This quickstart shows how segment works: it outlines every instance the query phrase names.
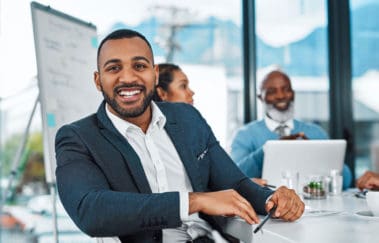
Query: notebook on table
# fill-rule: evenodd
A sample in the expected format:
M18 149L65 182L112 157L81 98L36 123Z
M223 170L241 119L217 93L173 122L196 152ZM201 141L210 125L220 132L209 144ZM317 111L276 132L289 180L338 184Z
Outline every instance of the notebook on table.
M268 180L268 184L279 186L284 184L282 177L283 172L287 172L298 173L299 185L303 185L309 175L329 175L331 170L338 170L342 173L346 148L346 141L341 139L331 139L329 140L270 140L266 142L263 148L264 152L263 168L262 173L262 178Z

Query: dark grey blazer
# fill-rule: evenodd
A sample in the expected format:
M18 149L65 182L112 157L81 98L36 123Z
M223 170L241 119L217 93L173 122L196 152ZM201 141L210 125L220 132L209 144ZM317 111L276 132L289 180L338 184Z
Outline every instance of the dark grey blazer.
M115 128L107 116L104 101L97 113L78 121L60 128L56 137L56 153L57 165L56 174L59 196L66 210L77 226L88 235L98 237L119 236L122 242L162 242L162 228L174 228L181 225L179 206L179 192L152 193L139 158L128 142ZM189 105L177 103L157 103L167 119L165 128L177 150L184 165L195 192L215 191L233 188L249 200L258 213L265 214L264 206L266 198L273 193L253 183L244 175L221 147L214 136L210 128L197 110ZM212 216L199 215L209 222L215 229L221 230Z

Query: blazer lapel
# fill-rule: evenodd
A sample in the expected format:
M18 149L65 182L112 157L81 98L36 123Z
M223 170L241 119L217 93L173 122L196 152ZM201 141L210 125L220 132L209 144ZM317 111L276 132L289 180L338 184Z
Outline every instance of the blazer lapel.
M204 184L203 186L200 174L198 173L198 169L197 164L192 160L196 157L191 154L191 150L187 148L191 148L191 144L188 144L188 141L186 141L186 133L184 129L179 124L178 125L174 119L173 121L171 116L167 115L167 120L165 128L175 147L183 163L192 185L194 191L200 191L204 190Z
M107 117L105 109L105 102L103 101L97 112L97 116L100 122L99 123L100 130L102 134L108 141L114 145L116 149L120 151L124 158L126 163L130 170L133 178L138 188L141 193L150 193L152 192L145 174L142 165L138 156L134 150L124 137L117 130L113 125L109 118Z

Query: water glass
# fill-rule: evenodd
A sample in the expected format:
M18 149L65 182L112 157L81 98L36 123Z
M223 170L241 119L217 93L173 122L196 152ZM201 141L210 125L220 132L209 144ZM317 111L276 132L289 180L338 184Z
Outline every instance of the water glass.
M331 170L330 175L329 192L330 195L341 195L342 191L343 183L343 178L341 174L338 170Z
M293 189L297 192L298 192L299 182L299 172L289 171L283 171L282 173L282 177L281 182L282 180L282 185L283 185L289 188L289 189Z

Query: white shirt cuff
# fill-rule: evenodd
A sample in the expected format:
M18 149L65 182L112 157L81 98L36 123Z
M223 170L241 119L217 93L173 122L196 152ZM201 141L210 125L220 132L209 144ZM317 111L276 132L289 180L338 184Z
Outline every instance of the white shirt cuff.
M187 220L188 220L189 216L189 192L179 192L180 202L180 217L182 221Z

